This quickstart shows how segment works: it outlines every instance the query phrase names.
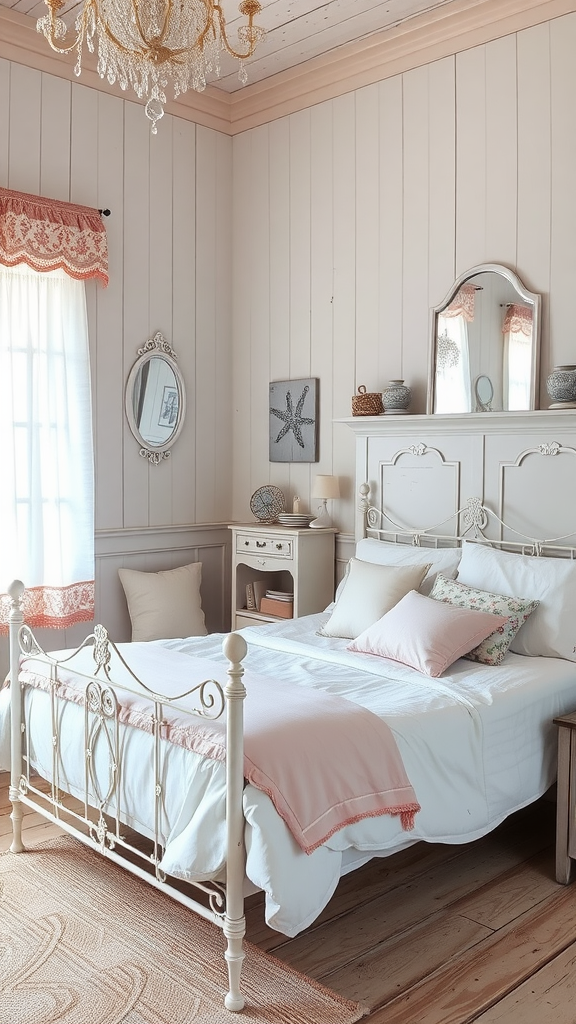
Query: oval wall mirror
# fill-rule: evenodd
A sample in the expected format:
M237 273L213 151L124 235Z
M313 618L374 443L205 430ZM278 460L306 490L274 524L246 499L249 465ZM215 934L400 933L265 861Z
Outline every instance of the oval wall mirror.
M459 277L442 303L431 310L430 354L427 413L454 413L533 410L537 407L540 336L540 295L527 290L515 273L505 266L485 263L471 269Z
M138 356L129 373L125 393L125 409L130 429L140 446L140 455L147 458L152 464L157 464L170 456L172 447L183 426L185 410L185 392L183 379L176 361L176 354L161 333L157 332L138 352Z

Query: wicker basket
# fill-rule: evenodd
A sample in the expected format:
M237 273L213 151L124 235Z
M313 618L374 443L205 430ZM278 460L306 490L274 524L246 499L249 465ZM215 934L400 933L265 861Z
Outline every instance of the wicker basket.
M352 397L352 412L353 416L366 416L379 415L383 413L382 393L367 393L365 385L358 386L358 394Z

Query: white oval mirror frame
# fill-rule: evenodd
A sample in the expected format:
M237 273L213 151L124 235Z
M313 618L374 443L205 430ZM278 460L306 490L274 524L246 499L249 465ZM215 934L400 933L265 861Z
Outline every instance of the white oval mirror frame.
M140 455L154 465L171 456L171 448L183 428L186 401L184 382L176 360L176 354L161 333L157 333L138 350L138 355L130 371L125 387L125 411L131 431L140 446Z
M528 290L512 270L500 264L482 264L468 270L457 279L444 301L430 310L429 361L427 413L529 410L536 409L540 350L540 312L541 296ZM502 327L506 311L513 308L521 317L523 309L530 318L531 334L519 355L519 361L525 368L525 373L512 393L512 376L509 372L511 334L505 339ZM474 321L474 313L457 317L460 298L472 289L475 293L476 323L470 329L467 323L459 330L467 335L464 342L454 335L459 321ZM480 377L489 377L493 394L487 408L475 409L474 381ZM461 373L466 391L449 409L442 395L451 388L454 395L455 383L450 378L456 373ZM457 370L463 343L467 348ZM520 335L520 331L513 336L518 349ZM486 307L482 308L482 292ZM450 306L451 313L444 315ZM483 327L485 336L480 335Z

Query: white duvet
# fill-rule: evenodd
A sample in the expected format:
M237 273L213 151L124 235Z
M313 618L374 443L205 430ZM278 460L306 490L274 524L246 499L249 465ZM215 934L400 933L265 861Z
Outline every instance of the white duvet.
M464 843L486 834L509 814L541 796L554 781L556 766L556 732L552 719L576 707L576 664L558 659L529 658L509 653L499 667L487 667L460 658L440 679L433 679L387 660L345 651L347 641L317 636L316 631L327 615L316 615L241 631L248 642L247 668L270 679L270 687L277 678L303 686L315 686L358 703L385 719L393 732L420 806L412 833L403 832L398 818L386 815L362 820L341 830L310 856L302 852L266 795L248 784L244 793L248 880L266 893L266 920L271 927L292 936L309 925L329 901L341 875L375 855L386 855L417 841ZM223 877L225 845L225 767L178 746L165 744L166 801L163 828L166 843L162 866L167 873L193 880ZM125 764L122 791L130 825L151 834L152 742L148 734L136 729L123 730ZM84 764L82 749L83 710L67 701L61 713L67 738L63 757L67 788L78 796L83 794ZM51 778L52 752L47 694L37 689L28 693L32 762L43 776ZM221 635L153 643L224 664ZM9 768L9 734L8 691L0 693L0 767ZM127 662L131 645L120 645Z

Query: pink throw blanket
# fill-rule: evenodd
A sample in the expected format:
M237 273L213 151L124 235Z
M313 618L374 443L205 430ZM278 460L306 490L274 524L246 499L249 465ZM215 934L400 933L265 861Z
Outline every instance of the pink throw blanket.
M244 710L244 775L255 787L267 793L303 851L310 854L338 830L360 819L387 814L400 815L403 830L413 829L415 814L420 808L389 726L375 714L348 700L303 686L289 685L245 671L244 680L247 692ZM215 679L224 687L227 681L226 666L175 651L146 644L118 645L135 674L156 692L173 697L208 679ZM164 738L217 761L225 761L225 716L215 721L189 716L183 708L193 709L198 703L196 695L178 701L179 708L164 704ZM121 665L113 669L121 722L152 731L150 699L127 692L121 687L134 685ZM79 703L83 702L83 685L70 667L60 667L58 695ZM22 671L23 681L47 690L49 683L33 660ZM92 670L85 650L75 662L78 670L89 674Z

